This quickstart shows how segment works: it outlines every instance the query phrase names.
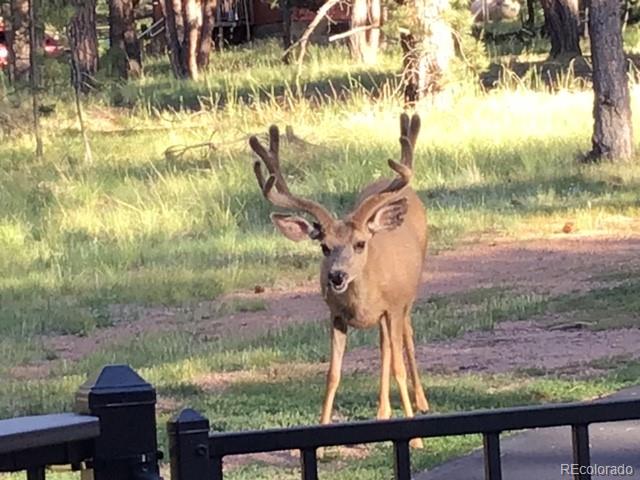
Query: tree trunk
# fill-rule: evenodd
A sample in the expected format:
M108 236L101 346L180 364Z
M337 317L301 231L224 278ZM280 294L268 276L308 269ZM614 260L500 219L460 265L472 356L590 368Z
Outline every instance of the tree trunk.
M202 9L196 0L183 0L183 13L185 20L185 35L184 42L186 46L186 67L187 73L191 79L197 80L199 75L197 58L200 35L202 24Z
M525 24L527 28L532 29L535 27L535 6L534 1L536 0L527 0L527 19Z
M553 58L571 58L582 55L579 42L579 7L578 0L540 0L544 11L546 28L550 36L551 44L551 49L550 56Z
M74 14L70 21L68 29L72 60L72 84L75 89L84 93L88 92L92 83L92 80L97 71L98 65L98 49L96 25L96 0L74 0L73 3L75 10Z
M215 19L215 12L216 4L215 0L204 0L204 5L198 0L164 0L164 4L167 39L171 64L175 75L179 78L189 78L198 80L200 69L205 67L208 62L212 44L212 35Z
M354 0L351 6L350 26L351 30L366 27L368 24L368 0ZM354 60L360 61L364 61L364 51L366 48L366 31L362 31L352 35L349 39L349 44L351 55Z
M579 35L581 38L588 39L588 17L587 6L588 0L579 0L578 4L579 12Z
M382 4L381 0L369 0L369 20L372 27L371 29L367 31L367 54L365 58L365 63L372 64L377 63L377 59L378 51L380 47L381 39L382 13Z
M8 42L10 73L10 77L13 82L21 82L29 80L30 58L29 27L29 0L11 0L10 6L11 10L11 27L8 32Z
M37 158L41 159L43 155L43 142L40 129L40 103L39 99L40 79L40 69L39 60L43 55L43 36L40 32L44 32L44 26L40 20L39 13L41 5L39 0L30 0L28 7L28 17L29 27L28 31L29 51L29 75L32 103L32 110L34 125L34 134L36 142L36 146L35 153Z
M352 6L351 12L350 27L352 30L361 29L365 29L351 35L349 40L351 53L352 57L356 60L370 65L376 63L380 39L381 4L380 0L355 0Z
M171 64L175 76L179 78L186 77L186 71L182 46L182 42L184 38L184 33L181 0L164 0L165 22L168 50Z
M427 95L436 93L442 90L444 86L445 76L448 70L449 64L455 53L453 35L451 29L442 17L449 7L448 0L414 0L416 12L416 24L411 32L401 34L401 44L403 52L403 79L405 104L410 105L414 104Z
M291 15L291 0L281 0L282 22L283 33L282 40L283 48L286 53L283 57L283 62L288 65L290 61L290 52L288 52L292 44L291 23L292 22Z
M140 76L142 72L141 51L135 27L134 10L134 2L131 0L108 0L109 6L109 35L112 60L116 63L115 68L118 74L122 78L134 78Z
M165 53L166 47L166 35L159 33L160 26L155 26L151 32L151 38L148 50L149 55L161 55ZM165 18L163 3L161 0L153 0L152 5L152 25L155 25Z
M202 70L206 69L209 66L210 54L213 44L213 36L216 18L215 17L217 4L217 0L203 0L202 9L202 28L200 36L200 41L198 49L197 58L198 68Z
M624 160L633 157L633 138L629 89L626 68L626 60L623 48L620 17L620 5L618 0L590 0L589 30L592 54L594 97L594 133L592 139L592 150L587 156L587 160L596 161L601 159L614 160Z

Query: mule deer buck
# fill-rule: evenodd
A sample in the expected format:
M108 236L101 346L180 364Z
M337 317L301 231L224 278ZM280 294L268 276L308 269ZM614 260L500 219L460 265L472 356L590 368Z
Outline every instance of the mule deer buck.
M403 114L401 118L401 162L388 160L389 167L397 174L394 179L381 179L367 186L361 193L353 210L341 219L335 218L324 206L309 199L299 197L290 192L280 169L279 150L279 129L274 125L269 128L270 144L268 151L255 136L250 138L250 146L266 166L269 176L265 179L260 159L254 162L254 172L264 197L277 207L305 213L314 218L311 222L299 216L273 212L270 219L287 238L296 242L308 239L318 242L324 255L320 275L321 291L331 313L331 356L320 423L330 423L334 399L339 383L348 327L358 328L379 327L381 362L378 419L388 419L391 414L389 394L391 371L397 382L404 412L407 417L413 417L413 409L407 386L407 376L403 353L406 352L417 411L428 411L428 403L418 374L410 314L420 281L427 243L425 206L409 185L412 175L413 155L420 126L420 117ZM413 439L412 446L422 447L421 439Z

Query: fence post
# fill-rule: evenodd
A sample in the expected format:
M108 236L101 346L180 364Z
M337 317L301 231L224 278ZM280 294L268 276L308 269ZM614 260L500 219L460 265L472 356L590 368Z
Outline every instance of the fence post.
M156 398L156 390L127 365L111 365L105 367L93 378L84 383L76 393L75 412L100 417L100 435L95 441L93 458L89 464L90 469L82 471L82 480L160 480L158 461L162 456L157 447L157 437L155 412Z
M184 409L168 421L167 426L172 480L200 480L221 478L221 472L217 472L217 476L210 456L209 445L209 437L210 423L208 419L193 409Z

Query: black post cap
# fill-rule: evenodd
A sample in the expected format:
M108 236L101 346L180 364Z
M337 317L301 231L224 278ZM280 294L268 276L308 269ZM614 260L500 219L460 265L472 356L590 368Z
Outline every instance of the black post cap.
M204 431L208 432L210 428L209 420L197 411L190 408L185 408L171 418L167 423L167 429L170 434L184 434Z
M104 367L99 373L81 386L76 394L75 409L77 413L94 415L98 417L100 422L100 436L94 440L92 459L89 463L92 470L91 476L87 473L86 477L95 480L156 480L160 479L158 461L160 457L157 446L156 411L155 413L156 395L154 387L144 380L128 365L110 365Z
M155 403L156 399L155 388L143 379L128 365L107 365L99 373L80 386L76 394L76 412L81 413L89 413L97 408L125 403L129 405Z
M208 478L223 478L220 476L216 476L210 456L209 447L209 420L195 410L188 408L181 411L167 422L168 438L172 480L200 480Z

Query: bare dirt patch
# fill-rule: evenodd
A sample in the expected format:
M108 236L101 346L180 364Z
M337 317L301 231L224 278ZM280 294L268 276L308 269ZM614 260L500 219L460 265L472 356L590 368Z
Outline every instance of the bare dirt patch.
M601 275L640 269L640 237L585 237L564 235L560 237L522 242L508 241L483 241L427 257L420 297L425 299L433 295L448 295L482 288L503 287L518 291L553 295L588 291L602 284ZM59 359L76 360L110 344L151 332L184 331L210 336L231 335L245 337L253 337L269 329L307 321L322 321L326 315L326 307L320 297L316 281L292 288L267 288L259 294L251 291L233 293L215 302L204 302L195 307L200 313L168 308L140 308L134 321L118 323L114 326L99 330L86 337L66 335L44 338L44 343ZM541 325L531 323L519 324L504 323L493 332L475 332L453 341L420 346L418 350L424 365L451 370L476 368L493 371L517 368L539 361L553 367L563 358L568 358L567 349L575 347L581 361L622 353L638 353L631 343L639 344L640 334L635 329L606 332L550 332ZM251 312L238 312L216 317L217 306L225 300L259 298L264 302L264 309ZM33 369L31 373L38 374L46 369ZM374 350L359 355L375 355ZM356 368L361 359L354 358ZM22 370L21 377L29 372Z
M421 296L440 294L444 295L482 287L505 287L526 292L555 295L592 290L603 283L596 278L604 274L640 268L640 237L564 237L524 242L501 241L485 243L445 252L440 255L429 258L426 267Z
M94 352L103 346L124 341L128 339L134 339L145 333L153 332L174 331L184 323L184 317L175 309L158 307L150 308L131 306L112 306L113 315L120 319L115 326L97 329L86 336L68 335L49 335L42 339L46 349L53 352L57 358L73 361L81 359Z
M505 373L519 370L560 371L565 374L582 375L587 371L595 370L591 363L596 360L620 357L631 359L640 358L640 328L594 331L581 329L570 331L551 331L544 323L529 321L499 323L493 331L473 331L451 340L434 342L417 346L416 353L417 359L423 370L438 373L474 372L489 373ZM377 372L379 367L379 354L375 349L363 348L349 352L345 358L345 368L352 370Z

